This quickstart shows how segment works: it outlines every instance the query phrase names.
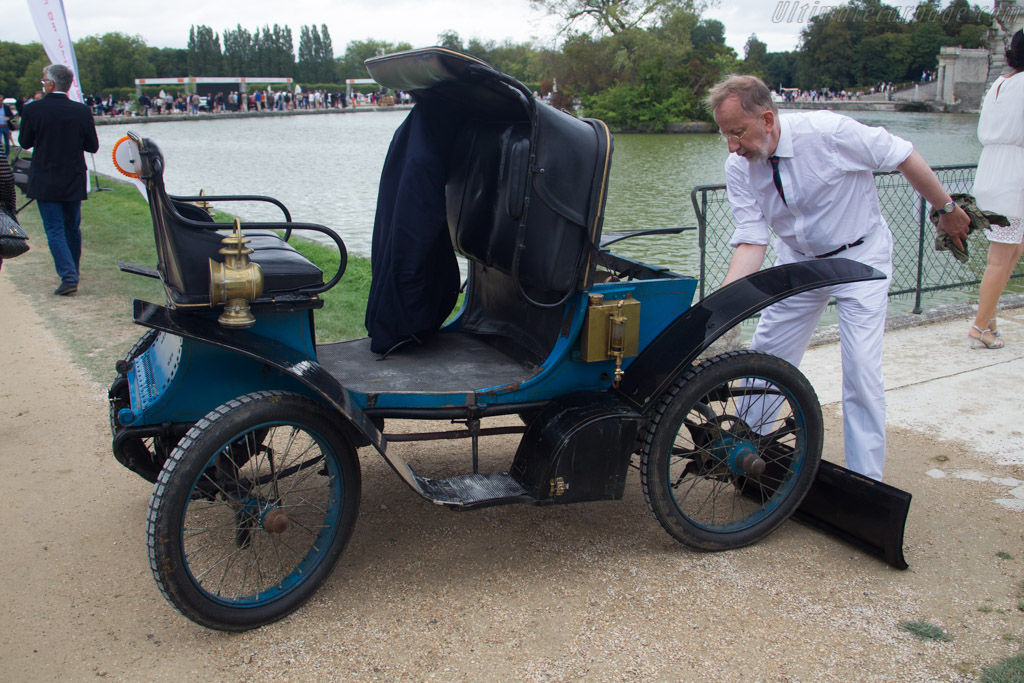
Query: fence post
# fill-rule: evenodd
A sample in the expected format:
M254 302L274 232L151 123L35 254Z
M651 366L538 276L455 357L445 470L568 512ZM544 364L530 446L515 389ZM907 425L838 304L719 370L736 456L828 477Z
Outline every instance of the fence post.
M915 305L912 313L919 314L923 313L922 302L923 276L924 241L925 237L926 215L927 208L925 199L921 196L919 204L919 236L915 298Z
M699 268L699 300L703 299L705 295L706 267L706 232L707 188L696 187L691 190L691 202L694 207L698 224ZM701 193L701 199L700 206L697 205L696 194L699 189Z

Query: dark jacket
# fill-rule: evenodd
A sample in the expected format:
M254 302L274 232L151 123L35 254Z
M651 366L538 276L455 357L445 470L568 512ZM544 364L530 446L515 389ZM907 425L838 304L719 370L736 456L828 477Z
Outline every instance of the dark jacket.
M446 169L444 159L452 134L442 117L431 117L422 102L416 106L394 135L381 176L373 234L371 258L372 278L365 319L373 353L382 353L412 338L418 339L437 331L453 308L458 296L460 275L447 224L445 198Z
M39 100L27 104L22 112L19 139L20 147L33 149L27 195L33 199L47 201L73 201L87 199L87 170L84 154L97 152L99 145L91 111L86 105L72 101L64 94L52 93Z

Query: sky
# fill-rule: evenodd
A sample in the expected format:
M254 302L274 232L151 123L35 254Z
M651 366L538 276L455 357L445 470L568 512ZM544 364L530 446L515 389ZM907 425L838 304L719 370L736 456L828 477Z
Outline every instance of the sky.
M217 33L240 25L250 31L265 25L281 24L291 27L296 48L300 26L326 24L337 56L343 53L347 42L371 38L393 42L407 42L418 48L436 44L438 33L454 29L464 41L473 38L500 43L508 38L517 43L535 39L547 46L555 40L556 19L530 7L528 0L299 0L294 4L277 0L247 0L243 3L203 0L135 0L63 0L72 40L114 31L142 37L148 46L186 48L190 25L208 25ZM742 57L744 44L753 32L766 44L770 52L796 49L803 23L772 20L775 15L785 15L786 0L721 0L720 6L706 11L703 16L724 22L727 42ZM9 0L0 23L0 40L24 43L39 41L25 0ZM821 3L813 0L802 0L801 5Z

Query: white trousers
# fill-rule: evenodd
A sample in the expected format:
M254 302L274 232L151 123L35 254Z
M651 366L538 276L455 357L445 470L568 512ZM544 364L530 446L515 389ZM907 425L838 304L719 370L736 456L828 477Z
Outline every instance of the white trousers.
M764 310L751 342L751 349L766 352L799 366L811 336L830 299L835 296L838 311L841 353L845 459L847 468L876 480L881 480L886 454L885 425L885 395L882 368L882 349L890 278L884 280L852 283L809 291L783 300Z

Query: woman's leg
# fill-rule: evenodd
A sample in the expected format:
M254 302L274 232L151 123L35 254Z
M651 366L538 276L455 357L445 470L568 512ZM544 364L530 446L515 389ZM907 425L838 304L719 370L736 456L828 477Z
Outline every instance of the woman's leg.
M985 341L992 342L995 338L994 333L988 332L989 321L994 317L999 299L1024 250L1024 241L1016 244L990 242L986 269L980 286L978 312L973 325L984 331L980 333L972 327L968 334L974 338L980 338L983 333Z

